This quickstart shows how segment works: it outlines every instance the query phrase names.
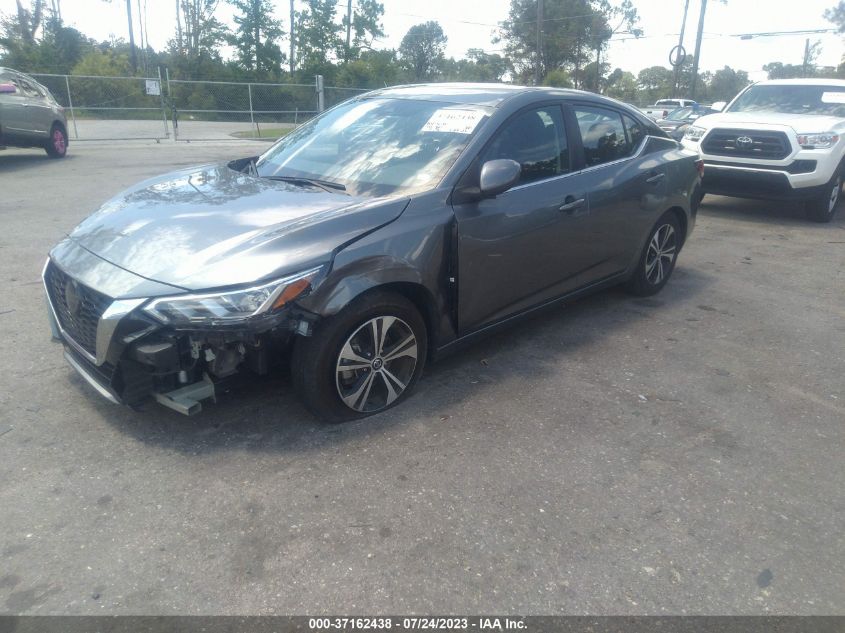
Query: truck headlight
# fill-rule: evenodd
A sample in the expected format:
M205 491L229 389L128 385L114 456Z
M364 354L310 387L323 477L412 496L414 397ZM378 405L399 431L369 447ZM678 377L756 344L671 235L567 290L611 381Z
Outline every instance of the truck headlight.
M689 126L686 130L684 137L684 139L689 141L696 142L700 141L707 131L705 128L694 126Z
M306 293L323 269L320 267L256 286L228 291L203 294L189 294L155 299L143 308L145 312L160 322L177 326L208 326L236 324L283 307Z
M805 149L822 149L829 148L836 144L839 139L839 135L834 132L826 132L822 133L811 133L799 134L797 137L798 144Z

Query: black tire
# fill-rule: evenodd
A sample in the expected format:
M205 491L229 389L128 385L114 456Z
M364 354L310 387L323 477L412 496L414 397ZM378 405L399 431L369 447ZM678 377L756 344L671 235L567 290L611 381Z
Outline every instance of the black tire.
M824 223L830 222L833 218L840 204L842 188L842 170L839 168L825 188L825 192L816 198L806 202L805 208L808 219L815 222Z
M674 212L670 211L661 216L652 228L647 239L632 275L623 286L626 291L637 296L649 296L657 293L665 286L672 274L683 239L680 230L680 226L677 216Z
M324 422L339 423L361 418L386 410L402 402L412 390L424 368L427 351L427 331L423 318L412 303L398 294L375 290L356 299L339 313L318 323L311 337L298 337L295 342L291 362L292 381L296 391L308 409ZM350 364L352 355L371 361L369 368L362 368L360 361L356 368L345 371L339 368ZM372 341L375 350L379 345L373 330L373 322L382 340L381 351L385 354L368 354L366 342ZM354 352L342 360L340 355L345 349ZM344 402L341 392L357 405ZM406 341L411 334L416 347ZM388 360L391 353L397 356ZM406 385L397 392L400 384Z
M52 127L50 133L50 137L44 147L46 152L50 158L63 158L66 156L68 143L67 133L62 125L55 123Z

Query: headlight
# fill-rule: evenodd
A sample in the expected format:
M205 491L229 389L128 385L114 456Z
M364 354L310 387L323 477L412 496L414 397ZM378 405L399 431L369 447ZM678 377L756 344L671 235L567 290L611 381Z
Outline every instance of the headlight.
M805 149L820 149L829 148L836 144L839 139L839 135L834 132L826 132L822 133L815 133L799 134L797 137L798 144Z
M689 126L686 131L684 137L687 140L694 142L700 141L707 131L706 129L699 127L693 126Z
M321 273L322 267L310 270L257 286L225 292L165 297L151 301L144 309L147 314L164 323L183 326L196 325L206 326L235 324L283 307L302 295L311 288L311 282Z

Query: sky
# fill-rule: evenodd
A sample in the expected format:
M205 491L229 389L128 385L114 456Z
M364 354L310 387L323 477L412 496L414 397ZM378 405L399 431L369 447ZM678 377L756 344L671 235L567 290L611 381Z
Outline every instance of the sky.
M806 37L821 42L822 52L816 63L831 66L838 65L845 49L843 36L833 33L760 37L744 40L732 36L737 34L805 30L829 29L833 26L823 18L824 10L836 4L836 0L730 0L726 3L709 0L701 56L700 70L717 70L725 66L748 71L752 80L766 79L763 64L775 61L794 64L802 63ZM463 57L469 48L480 48L490 52L501 52L502 44L492 43L497 23L506 18L510 0L383 0L385 11L383 23L386 36L375 43L375 48L398 48L403 36L412 25L431 20L439 21L448 38L446 56ZM684 0L633 0L641 16L640 25L644 31L643 37L635 39L628 35L617 35L608 48L608 59L612 68L618 67L636 73L643 68L655 65L668 66L668 53L677 42L683 13ZM124 0L62 0L62 8L65 21L89 36L99 40L126 36L127 26ZM142 8L145 4L149 43L156 49L162 49L175 30L174 0L140 0ZM684 45L692 54L701 0L690 0ZM287 0L275 0L278 15L287 31L289 5ZM218 18L231 24L232 9L221 0ZM16 0L0 0L0 14L14 12ZM339 14L346 9L346 0L338 0ZM133 0L134 10L139 0Z

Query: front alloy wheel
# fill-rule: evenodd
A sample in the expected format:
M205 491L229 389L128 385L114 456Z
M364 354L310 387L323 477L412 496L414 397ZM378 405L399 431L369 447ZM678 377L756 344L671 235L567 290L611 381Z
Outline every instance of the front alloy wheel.
M427 354L427 329L419 310L406 297L382 290L373 290L359 297L338 313L319 322L311 336L295 339L291 364L292 379L296 390L306 406L321 419L328 422L344 422L383 411L401 402L408 396L423 370Z
M406 390L415 372L418 353L417 340L410 326L400 318L392 316L378 316L367 321L351 334L342 347L336 363L336 385L338 394L345 405L359 413L373 413L389 406Z

